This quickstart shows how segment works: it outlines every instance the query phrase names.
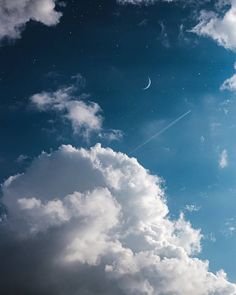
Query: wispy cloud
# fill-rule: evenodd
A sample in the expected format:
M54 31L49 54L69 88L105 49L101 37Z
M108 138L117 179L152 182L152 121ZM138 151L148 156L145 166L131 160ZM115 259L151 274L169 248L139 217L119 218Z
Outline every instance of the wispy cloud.
M22 164L23 163L29 159L29 156L22 154L21 154L17 157L16 161L18 164Z
M235 92L236 90L236 74L233 75L233 76L225 80L221 87L219 88L222 90L227 90Z
M160 1L161 0L118 0L116 1L120 4L129 4L138 5L142 4L147 5L153 4Z
M218 164L221 169L223 169L227 167L228 165L228 153L226 149L224 149L220 154Z
M236 92L236 74L233 75L233 76L225 80L223 84L221 85L220 90L226 90L234 92ZM234 65L234 69L236 70L236 62Z
M221 231L224 236L228 238L232 237L235 233L236 229L235 219L233 218L228 218L225 222L224 227L225 228Z
M99 137L105 139L109 141L114 141L121 140L123 138L124 134L121 130L113 129L109 129L111 130L108 130L100 132Z
M185 206L185 210L191 212L198 212L201 208L201 207L194 204L189 204Z

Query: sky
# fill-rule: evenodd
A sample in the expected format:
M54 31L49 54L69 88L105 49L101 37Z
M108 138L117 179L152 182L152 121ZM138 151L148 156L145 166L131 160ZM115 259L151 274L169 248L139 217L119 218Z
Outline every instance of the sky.
M0 204L0 290L6 295L18 294L31 295L96 295L236 295L236 284L235 248L236 244L236 119L236 0L57 0L0 0L0 181L1 185Z

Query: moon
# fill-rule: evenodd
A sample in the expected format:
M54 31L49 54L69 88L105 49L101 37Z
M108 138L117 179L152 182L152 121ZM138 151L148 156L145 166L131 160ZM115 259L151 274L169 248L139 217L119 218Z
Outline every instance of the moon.
M150 87L152 82L149 76L148 79L148 85L142 89L145 90L149 89L149 87Z

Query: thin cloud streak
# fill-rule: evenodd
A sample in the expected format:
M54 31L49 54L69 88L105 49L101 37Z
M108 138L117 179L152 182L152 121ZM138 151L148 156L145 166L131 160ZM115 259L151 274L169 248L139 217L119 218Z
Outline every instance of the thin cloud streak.
M144 142L139 145L130 152L129 155L133 154L134 153L141 148L147 144L151 141L158 136L162 134L170 128L181 120L189 114L191 113L191 110L188 111L173 121L165 127L153 135L148 139Z

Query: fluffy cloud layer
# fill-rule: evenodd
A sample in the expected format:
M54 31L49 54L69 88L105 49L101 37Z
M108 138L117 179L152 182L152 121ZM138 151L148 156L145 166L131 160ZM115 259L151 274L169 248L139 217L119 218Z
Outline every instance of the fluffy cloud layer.
M58 22L62 14L55 10L55 4L56 0L0 0L0 40L6 37L12 39L19 38L22 30L27 22L31 20L36 21L48 26L56 25Z
M231 295L236 294L236 286L228 282L223 270L215 274L208 271L208 262L192 257L200 251L201 232L192 228L190 223L185 220L182 214L178 220L170 220L160 178L151 175L135 159L96 144L91 150L76 149L71 146L63 146L51 154L43 153L34 161L25 173L11 177L3 184L3 201L8 209L8 219L6 224L1 226L0 253L1 262L7 267L0 270L1 279L0 287L4 294L32 294L69 295L82 294L93 295L97 294L146 295Z
M197 34L203 36L209 37L216 41L220 45L228 49L236 50L236 32L235 28L236 24L236 0L232 0L228 1L219 1L221 4L221 8L225 4L230 3L230 7L222 17L216 13L207 11L202 11L200 18L200 22L194 27L192 31Z

